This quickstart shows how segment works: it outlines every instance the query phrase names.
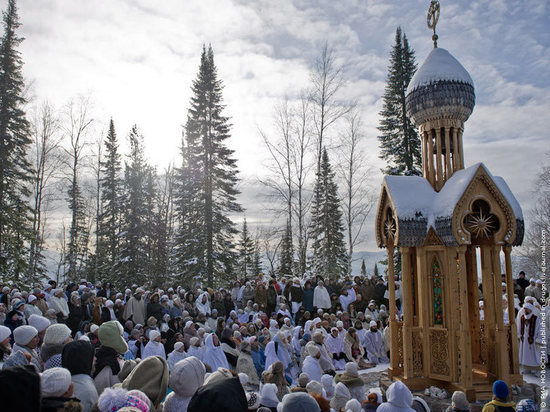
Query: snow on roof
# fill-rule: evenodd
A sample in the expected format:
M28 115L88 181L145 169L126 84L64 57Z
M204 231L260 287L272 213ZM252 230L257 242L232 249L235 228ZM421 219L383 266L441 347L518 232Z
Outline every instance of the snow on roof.
M469 84L473 87L474 85L472 78L466 70L455 57L452 56L447 50L440 48L433 48L421 66L416 72L410 82L406 93L407 95L417 88L435 83L442 80L453 81Z
M477 163L467 168L456 171L446 183L440 192L436 192L425 178L417 176L385 176L384 180L388 190L388 194L395 208L397 218L401 221L426 219L426 232L431 226L435 228L435 221L440 218L448 218L452 215L457 204L471 182L479 168L483 168L495 184L512 208L516 219L523 220L521 207L502 177L493 176L483 163Z

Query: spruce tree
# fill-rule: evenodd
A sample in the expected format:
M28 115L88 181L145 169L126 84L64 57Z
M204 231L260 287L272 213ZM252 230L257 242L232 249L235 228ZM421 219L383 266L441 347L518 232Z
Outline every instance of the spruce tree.
M145 228L148 217L146 193L145 189L148 170L143 148L143 138L135 124L128 135L130 150L125 166L124 189L123 195L124 213L122 227L120 251L121 278L116 280L120 282L124 279L135 279L136 283L143 283L146 279L148 266Z
M366 260L362 259L361 271L361 275L364 276L368 275L367 274L366 268L365 261Z
M280 264L279 271L279 276L293 276L294 258L294 252L293 247L291 226L289 221L287 221L281 244Z
M375 263L374 268L373 276L374 278L378 278L379 276L379 272L378 268L377 263Z
M396 31L395 42L391 54L386 87L383 97L383 108L379 114L382 118L378 130L382 133L378 137L380 144L380 158L386 160L387 167L382 171L386 174L395 175L421 175L421 145L419 136L406 114L405 99L407 87L414 74L416 67L414 51L410 47L406 36L399 26Z
M115 271L118 270L117 266L119 254L119 236L121 225L122 204L121 203L122 190L121 171L121 158L118 150L119 146L113 120L111 118L108 132L105 141L105 154L104 161L101 162L101 171L102 177L100 181L102 207L102 211L99 224L100 230L99 236L100 238L98 254L98 269L106 275L112 276Z
M23 62L20 53L17 49L23 38L17 36L16 31L20 25L15 0L9 0L7 10L3 12L3 34L0 40L0 272L3 276L17 280L24 271L27 265L27 246L32 234L31 230L30 211L26 199L30 195L29 184L32 178L32 168L27 158L27 151L31 142L30 127L25 115L24 108L27 102L24 95L25 86L22 71Z
M250 275L254 275L254 241L250 238L248 230L246 217L243 222L243 227L240 235L239 246L239 261L240 271L242 276L246 277Z
M344 240L344 230L335 176L329 161L329 158L325 147L323 153L320 171L317 175L314 200L312 206L312 221L310 229L310 233L312 240L313 252L312 265L315 274L335 279L342 275L347 273L348 265L348 257Z
M189 178L189 183L180 182L179 186L185 185L185 196L193 196L183 201L187 209L182 216L187 216L187 233L180 232L179 240L195 244L192 249L179 254L180 265L185 263L185 275L194 277L201 276L206 277L207 283L211 288L215 281L221 280L232 265L235 255L233 239L237 231L228 214L243 212L241 207L235 199L239 192L236 187L238 181L236 161L233 156L233 151L226 146L226 142L230 135L229 119L223 115L222 93L223 87L218 77L212 48L203 48L198 74L192 85L192 96L185 131L185 157L183 174ZM178 249L182 252L183 245L179 244Z

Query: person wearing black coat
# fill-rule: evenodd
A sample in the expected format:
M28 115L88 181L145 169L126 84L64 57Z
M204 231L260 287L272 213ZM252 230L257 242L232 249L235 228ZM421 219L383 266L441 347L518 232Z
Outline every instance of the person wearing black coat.
M71 330L73 338L79 330L82 322L88 319L86 307L82 306L80 297L76 295L72 295L69 304L68 302L69 310L69 315L67 321L67 325Z
M34 366L16 366L0 370L0 399L2 399L1 409L7 411L40 411L41 403L40 380L40 376L35 370Z
M195 392L189 403L187 410L189 412L216 412L220 411L229 412L237 412L246 411L248 408L246 396L242 385L237 377L217 380L202 386Z
M160 298L158 293L153 293L150 300L147 304L146 310L147 314L147 318L151 317L152 316L156 318L157 322L161 322L164 314L162 308L163 308L161 304L159 302Z

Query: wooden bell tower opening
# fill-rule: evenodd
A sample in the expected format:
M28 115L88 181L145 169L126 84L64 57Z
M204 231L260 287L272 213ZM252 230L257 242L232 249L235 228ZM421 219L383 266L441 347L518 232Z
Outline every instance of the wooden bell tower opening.
M388 256L388 283L390 307L391 358L388 374L381 382L383 388L395 380L401 380L412 390L422 390L433 385L452 391L463 390L471 400L492 398L492 382L500 378L509 384L523 384L519 370L517 330L515 326L511 250L522 243L524 226L521 208L503 179L492 175L481 162L465 169L463 143L464 124L475 106L474 84L468 72L447 50L434 47L409 84L406 100L407 114L418 127L422 150L422 176L386 176L383 181L376 219L376 233L378 245L386 249ZM398 318L395 303L395 274L393 258L396 249L401 254L402 318ZM480 317L478 283L483 289L484 319ZM506 286L505 297L502 288L502 273ZM509 315L506 322L503 315L507 309ZM436 17L433 26L435 39Z

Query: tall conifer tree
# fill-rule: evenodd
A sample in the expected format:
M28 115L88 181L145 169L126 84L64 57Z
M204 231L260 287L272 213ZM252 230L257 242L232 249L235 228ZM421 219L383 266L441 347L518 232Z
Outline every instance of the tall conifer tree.
M246 217L243 223L239 244L239 259L241 275L243 276L254 275L254 242L250 237L247 224Z
M335 175L330 164L327 152L325 147L323 153L320 171L317 176L314 201L312 207L312 213L311 234L313 250L313 259L312 264L314 273L334 279L343 274L347 273L348 265L348 258L344 238L344 229L342 221L342 214L335 179Z
M292 233L290 221L287 221L284 234L282 240L281 246L280 263L279 274L282 276L292 276L293 272L294 264L294 252L292 238Z
M98 264L100 271L111 275L117 270L119 253L119 235L121 227L121 200L122 192L121 169L121 159L118 150L119 146L113 120L111 118L108 132L105 141L105 157L101 164L102 177L100 181L102 206L102 212L100 215L99 233L100 240L99 244L100 250L97 251L99 260Z
M17 49L23 39L17 36L16 31L20 26L15 0L9 0L7 10L3 12L3 34L0 40L0 272L4 276L17 280L24 270L27 264L27 242L32 234L30 228L30 212L26 199L30 193L29 184L32 178L32 169L27 157L27 151L31 142L29 123L26 118L24 108L26 101L24 94L25 85L23 80L22 69L23 64L20 53Z
M419 137L414 127L406 114L405 99L407 87L416 70L414 51L410 47L406 36L399 26L396 31L395 42L391 54L386 87L383 97L383 107L380 113L382 119L378 128L381 133L378 137L381 151L380 158L386 160L387 166L383 173L393 175L421 175L421 146Z
M236 161L233 156L233 151L226 146L230 133L229 119L223 115L222 93L223 87L218 77L212 48L203 47L197 78L193 82L191 103L185 128L184 161L178 177L186 177L187 182L180 181L176 187L184 192L175 194L180 225L176 242L178 242L176 257L180 273L186 277L204 277L210 287L232 269L236 254L233 242L233 238L237 231L228 214L243 212L236 200L239 191L235 188L238 181ZM193 245L187 249L184 245Z

